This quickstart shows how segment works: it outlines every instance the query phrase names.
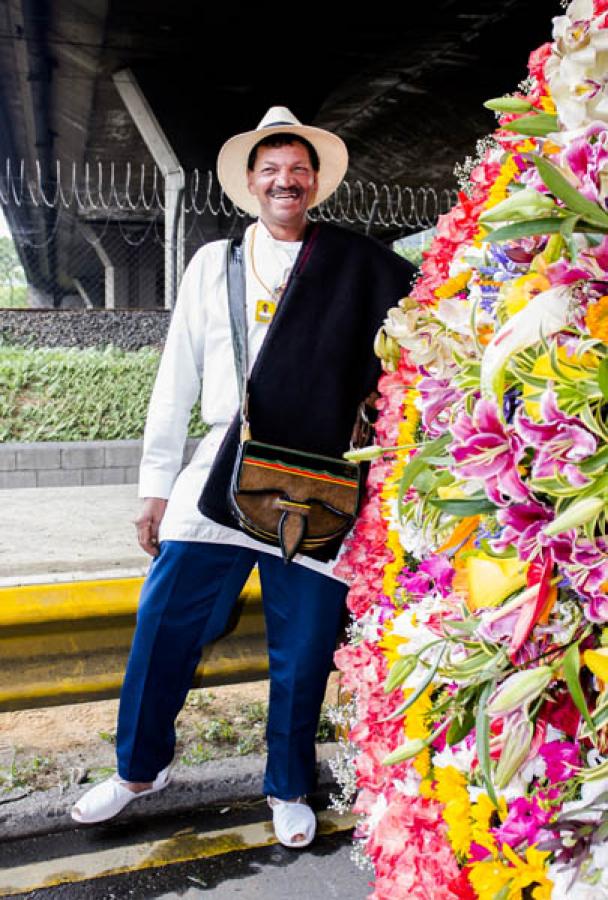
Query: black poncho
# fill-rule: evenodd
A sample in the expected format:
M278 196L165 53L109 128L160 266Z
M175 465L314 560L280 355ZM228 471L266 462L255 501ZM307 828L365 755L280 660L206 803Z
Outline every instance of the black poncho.
M256 359L249 383L249 417L254 440L338 458L348 449L358 406L375 388L382 369L373 351L373 339L389 308L409 292L414 266L377 241L326 223L309 226L285 292ZM227 499L239 442L239 415L233 420L220 447L199 501L200 512L214 521L233 528L239 527ZM316 558L330 560L336 553L336 547L315 554Z

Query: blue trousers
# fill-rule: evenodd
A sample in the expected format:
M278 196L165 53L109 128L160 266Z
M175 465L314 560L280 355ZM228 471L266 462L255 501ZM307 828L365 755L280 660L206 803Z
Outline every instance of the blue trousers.
M269 655L270 688L267 736L268 753L263 792L286 800L312 791L315 781L315 736L323 697L343 616L347 587L343 583L266 553L234 546L195 542L163 541L142 589L135 632L120 699L117 739L118 772L123 779L136 782L149 782L173 759L175 744L174 722L184 702L204 645L218 637L225 628L234 604L255 563L259 567Z

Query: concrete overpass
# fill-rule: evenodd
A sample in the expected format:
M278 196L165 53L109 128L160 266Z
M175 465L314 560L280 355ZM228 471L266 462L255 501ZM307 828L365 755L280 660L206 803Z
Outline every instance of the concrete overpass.
M113 212L76 208L59 213L55 204L10 201L5 210L30 282L44 303L60 303L63 296L78 291L90 305L161 305L169 301L175 284L163 289L163 279L178 280L181 265L179 208L182 172L212 169L219 146L230 134L253 127L269 105L287 104L302 120L335 130L347 141L352 157L347 179L452 188L452 168L492 126L492 116L481 108L482 100L513 89L524 76L528 51L550 37L550 17L561 12L557 0L502 0L430 0L423 4L379 2L358 8L344 2L292 4L265 3L140 0L5 0L0 6L0 158L23 164L28 178L34 172L52 196L57 177L56 160L75 164L80 174L85 163L146 168L148 189L154 163L172 174L162 193L168 211L160 224L171 237L164 260L162 248L137 262L120 260L125 233L137 235L161 215L158 207ZM198 243L226 233L232 222L223 215L201 217L194 237Z

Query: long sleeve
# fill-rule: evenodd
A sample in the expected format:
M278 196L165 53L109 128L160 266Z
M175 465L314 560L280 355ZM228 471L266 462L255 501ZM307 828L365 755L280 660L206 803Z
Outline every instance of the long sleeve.
M150 401L144 434L143 453L140 469L139 496L167 498L181 467L191 410L200 393L203 368L203 355L205 324L204 297L204 265L205 249L203 246L195 255L187 267L182 280Z

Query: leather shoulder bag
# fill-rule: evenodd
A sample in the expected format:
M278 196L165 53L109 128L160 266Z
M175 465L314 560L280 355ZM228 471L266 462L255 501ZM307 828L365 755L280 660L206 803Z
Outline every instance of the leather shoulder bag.
M362 473L359 464L285 447L271 445L252 439L248 416L248 348L244 262L240 242L230 241L228 246L227 275L229 310L240 403L241 441L233 473L230 494L231 505L242 530L263 542L280 547L285 562L291 561L297 552L313 556L315 549L331 543L338 545L354 523L360 505L362 490ZM365 414L365 404L360 405L356 429L368 440L370 423Z

